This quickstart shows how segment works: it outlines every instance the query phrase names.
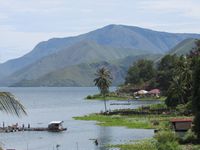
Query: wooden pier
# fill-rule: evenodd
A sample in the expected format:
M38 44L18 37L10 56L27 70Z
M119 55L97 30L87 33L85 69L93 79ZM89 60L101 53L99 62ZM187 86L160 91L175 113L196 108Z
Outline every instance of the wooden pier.
M55 132L59 132L67 130L67 128L63 128L62 125L63 121L52 121L54 122L50 122L48 126L49 127L30 127L30 123L28 126L29 127L24 127L24 124L22 127L18 127L18 125L19 124L10 126L4 127L0 127L0 133L6 133L15 132L30 131L44 131Z
M48 128L41 128L43 127L37 128L17 128L7 127L3 127L5 128L0 128L0 133L6 133L13 132L28 131L49 131Z

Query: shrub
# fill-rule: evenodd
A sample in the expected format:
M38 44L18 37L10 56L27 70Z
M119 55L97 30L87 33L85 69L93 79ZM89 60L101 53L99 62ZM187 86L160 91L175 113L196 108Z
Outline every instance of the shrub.
M162 103L158 103L160 104L154 104L150 105L150 109L152 110L153 109L167 109L167 108L166 104Z
M157 146L158 150L180 150L180 145L179 147L178 139L175 133L170 131L162 131L158 132L155 136L156 141L157 139Z
M191 131L193 130L188 130L182 139L181 138L181 143L192 143L196 141L197 137L194 132Z
M85 98L90 99L94 98L90 95L89 95Z
M120 148L120 150L157 150L156 145L156 141L154 140L143 140L145 141L141 141L131 144L117 145L116 147Z

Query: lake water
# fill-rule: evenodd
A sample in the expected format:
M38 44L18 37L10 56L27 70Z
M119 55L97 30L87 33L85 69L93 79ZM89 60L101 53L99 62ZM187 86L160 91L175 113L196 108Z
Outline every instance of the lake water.
M20 99L21 103L27 108L28 116L24 116L20 118L0 113L0 127L4 121L5 125L9 125L17 123L20 125L24 123L27 127L28 122L32 127L46 127L50 121L57 120L64 120L64 127L67 127L67 131L59 133L53 133L44 131L42 132L26 132L4 133L0 133L0 141L4 148L14 148L17 150L56 150L56 144L60 145L59 150L106 150L105 145L111 144L115 144L126 143L133 140L137 140L154 136L153 135L153 130L133 129L129 129L122 127L103 127L96 125L94 121L77 121L71 117L84 115L95 112L99 112L103 110L104 106L103 101L90 101L84 100L84 97L98 92L97 88L93 87L89 88L72 88L68 88L0 88L1 91L7 91L11 92ZM111 101L108 101L108 108L112 110L118 108L135 108L142 105L148 104L150 102L141 101L137 101L131 102L131 105L122 106L110 105ZM98 139L99 146L95 146L92 139Z

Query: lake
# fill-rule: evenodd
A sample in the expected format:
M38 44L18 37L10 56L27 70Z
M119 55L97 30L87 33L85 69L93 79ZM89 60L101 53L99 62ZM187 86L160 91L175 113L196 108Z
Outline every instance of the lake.
M62 132L58 133L53 133L44 131L42 132L26 132L4 133L0 133L0 141L4 148L14 149L19 150L57 150L55 145L60 145L59 150L106 150L105 145L111 144L115 144L126 143L135 140L152 137L154 133L153 134L153 130L137 129L129 129L122 127L103 127L96 125L94 121L81 121L75 120L71 117L84 115L95 112L99 112L104 110L104 106L103 101L89 101L84 99L87 95L91 95L98 92L98 89L94 87L70 87L60 88L41 87L37 88L0 88L1 91L8 91L13 93L21 102L26 108L29 116L24 116L20 118L2 113L0 115L0 127L5 121L5 125L11 125L17 123L20 125L25 124L26 127L29 122L32 127L46 127L50 121L57 120L63 120L64 122L63 126L67 128L67 131ZM125 108L135 108L139 106L147 104L153 102L141 101L137 101L131 102L131 105L122 105L124 106L116 105L110 105L111 101L108 101L108 109ZM99 146L95 146L93 140L90 139L98 139Z

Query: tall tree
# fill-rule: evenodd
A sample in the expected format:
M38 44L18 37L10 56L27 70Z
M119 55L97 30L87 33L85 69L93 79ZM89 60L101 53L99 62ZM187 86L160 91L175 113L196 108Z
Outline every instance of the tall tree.
M156 79L158 83L158 86L162 91L164 95L166 94L168 90L173 77L174 77L174 70L176 63L178 59L179 58L175 55L167 55L163 57L158 65L158 71Z
M19 102L15 96L8 92L0 92L0 111L3 111L7 113L17 115L18 117L23 114L27 115L25 114L27 114L23 105Z
M95 86L97 86L100 91L100 92L104 99L105 112L107 112L106 99L106 95L109 91L109 88L112 83L112 79L111 72L107 69L105 67L101 67L103 68L98 69L95 75L96 76L95 80L94 78Z
M192 92L193 90L192 97L192 106L195 118L194 119L194 123L193 121L194 125L193 130L194 130L198 138L200 139L200 39L198 42L197 40L196 47L196 51L194 51L194 55L192 57L193 73L193 87Z
M156 71L153 65L153 61L148 60L144 60L142 59L135 63L129 68L125 81L126 84L134 84L139 85L150 80L155 77L156 73Z

